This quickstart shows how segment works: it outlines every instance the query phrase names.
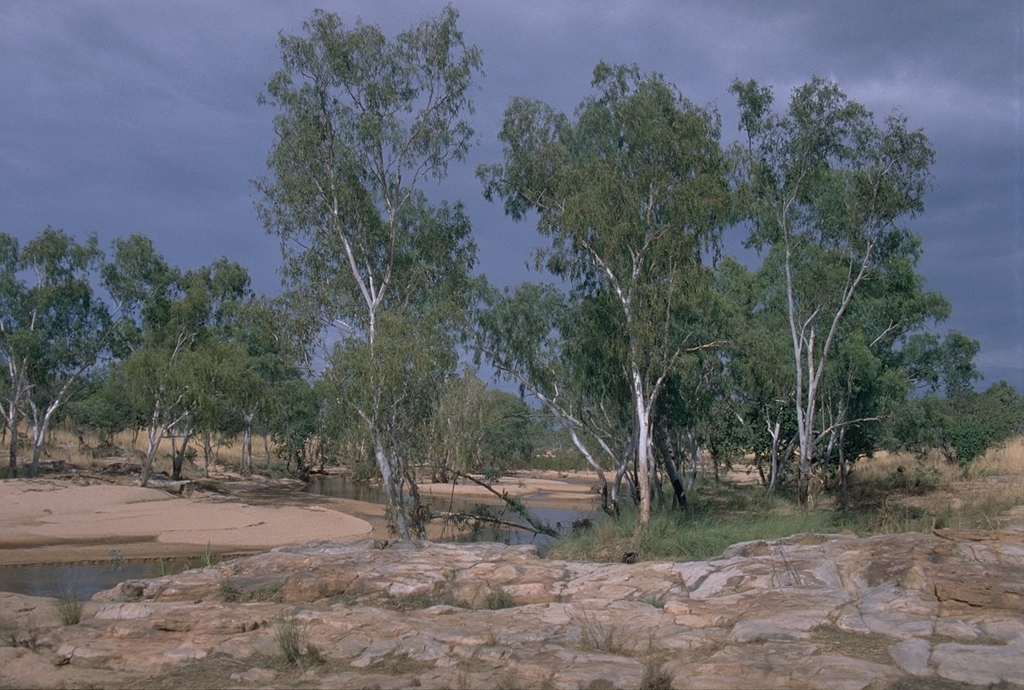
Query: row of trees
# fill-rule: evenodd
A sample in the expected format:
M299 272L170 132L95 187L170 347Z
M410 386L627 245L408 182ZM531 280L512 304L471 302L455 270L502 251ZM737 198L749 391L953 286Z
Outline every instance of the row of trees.
M6 432L27 424L32 433L29 475L35 477L47 432L55 421L67 419L78 429L95 433L103 444L111 444L115 434L124 430L147 432L141 482L147 484L161 440L172 439L172 477L178 480L191 447L201 446L207 469L218 439L240 439L239 466L244 473L254 470L253 437L262 437L264 462L270 464L271 450L297 472L357 451L365 445L363 435L353 432L348 408L338 404L347 384L336 375L311 377L302 334L308 332L283 301L255 297L245 268L222 258L205 267L184 272L167 264L148 238L138 235L113 241L109 261L92 236L83 245L64 232L48 227L24 246L12 237L0 234L6 262L0 294L0 358L6 366L0 385ZM438 478L445 480L454 473L528 461L538 432L528 407L513 395L490 389L469 371L443 380L438 405L416 450ZM17 432L9 434L9 477L17 476L19 444Z
M223 258L198 270L183 272L168 265L145 236L137 235L114 241L109 262L92 236L83 245L62 231L48 228L22 247L12 236L0 235L4 253L3 283L0 287L0 357L6 366L0 389L6 429L10 430L8 476L18 475L18 424L26 418L32 437L31 477L36 474L43 440L53 421L68 412L77 423L108 439L121 429L147 429L148 441L142 481L147 483L158 444L167 435L177 439L173 474L179 476L190 438L202 436L208 453L211 433L237 418L248 450L253 425L263 414L270 388L301 380L294 342L277 331L280 320L273 303L253 298L246 269Z
M701 448L721 455L753 453L773 491L792 473L800 500L807 501L813 478L837 466L844 483L851 459L882 444L896 420L939 419L920 392L967 395L977 374L972 362L978 344L955 331L942 340L923 329L949 316L949 302L926 289L916 269L922 242L905 225L921 211L934 155L925 135L899 114L879 120L830 82L816 78L795 90L785 110L776 109L772 90L751 81L732 84L740 114L741 142L724 147L717 112L690 102L660 75L600 62L593 74L594 95L583 100L571 116L533 99L513 98L502 122L503 161L477 168L486 195L516 220L531 219L548 242L535 259L568 289L533 283L500 292L471 277L475 251L461 205L431 204L420 188L465 157L471 138L469 90L480 67L479 50L464 43L452 8L390 41L371 25L348 28L334 15L317 11L304 26L305 36L281 36L282 68L269 82L265 101L277 109L269 177L257 181L265 227L282 238L286 280L311 320L334 330L328 369L369 439L400 536L421 535L415 479L417 447L455 367L458 346L468 347L559 421L598 476L609 510L617 510L623 486L636 501L644 530L664 470L681 505ZM742 226L763 260L755 271L722 254L722 233ZM924 422L902 440L925 442ZM961 446L943 445L963 460Z
M209 436L233 419L250 462L254 428L289 453L306 453L314 442L323 454L369 459L385 485L393 528L403 538L422 536L425 525L415 482L424 471L437 478L530 452L526 405L457 370L461 354L474 353L560 425L598 477L606 510L617 512L624 493L639 506L639 530L645 529L665 476L682 506L703 452L720 459L753 455L770 491L790 480L806 502L818 477L845 483L853 459L880 446L939 447L961 462L1018 428L1021 400L1007 385L974 394L976 342L954 331L942 339L925 329L949 316L950 304L926 289L916 269L922 242L905 224L921 211L934 155L924 134L897 114L879 121L831 82L816 79L794 90L786 109L776 109L772 90L753 82L734 82L742 140L724 146L718 112L692 103L661 75L599 62L593 74L593 92L570 116L533 99L513 98L502 122L503 160L477 169L485 194L516 220L530 219L547 242L535 262L568 288L532 282L500 291L473 274L476 250L462 204L432 202L422 190L464 159L473 139L471 90L481 67L480 51L464 43L454 9L449 9L390 40L374 26L347 27L333 14L317 11L304 25L304 36L280 36L282 68L269 80L263 102L276 109L268 175L255 181L263 225L281 239L285 293L275 301L253 298L244 269L225 260L185 274L168 267L141 236L115 243L111 264L104 264L93 238L83 246L52 229L22 250L6 236L1 357L7 365L3 396L9 428L27 411L41 440L48 406L59 409L102 356L110 359L90 396L71 406L77 420L132 399L138 416L128 426L149 429L146 479L159 438L171 430L181 441L174 467L177 474L189 438ZM35 324L44 299L56 287L80 298L51 298L78 311L52 315L69 330L58 337ZM754 270L723 254L723 232L742 227L762 261ZM74 357L41 345L65 338ZM110 294L106 301L93 299L94 282ZM21 279L34 270L40 293Z

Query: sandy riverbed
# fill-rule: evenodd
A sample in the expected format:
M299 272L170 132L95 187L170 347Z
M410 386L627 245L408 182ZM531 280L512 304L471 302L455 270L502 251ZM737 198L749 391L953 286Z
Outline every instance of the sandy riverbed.
M247 490L222 493L199 491L179 497L158 489L106 483L86 483L59 478L0 481L0 566L55 563L104 562L115 549L129 560L202 556L208 546L216 554L261 552L282 545L317 540L345 541L387 537L382 506L351 500L311 495L258 480L222 482L224 487L242 487ZM505 478L494 488L520 495L532 505L586 511L591 509L595 498L585 477L554 477ZM440 511L446 498L496 503L498 499L484 488L471 484L421 485L424 500Z

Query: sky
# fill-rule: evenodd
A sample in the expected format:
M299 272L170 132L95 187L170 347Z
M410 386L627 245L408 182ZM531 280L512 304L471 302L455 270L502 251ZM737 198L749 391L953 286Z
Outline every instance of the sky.
M738 136L736 106L727 88L735 78L773 86L778 104L785 104L792 89L816 76L831 79L880 118L897 110L927 134L937 154L925 213L908 224L924 241L919 273L954 305L951 317L934 330L957 329L981 341L982 388L1004 378L1024 393L1024 7L1022 0L762 1L579 0L455 1L466 42L481 47L485 73L473 95L478 143L431 196L464 201L473 223L481 272L499 286L545 278L526 269L532 248L542 243L533 226L505 218L500 205L484 201L475 166L502 160L497 134L504 110L515 95L539 99L568 113L591 91L591 73L598 60L638 65L643 72L660 72L692 102L718 110L726 143ZM360 19L392 36L443 9L438 0L218 0L214 2L103 0L3 0L0 4L0 231L27 241L51 224L81 239L94 232L106 248L114 237L146 233L169 262L187 270L225 256L249 268L257 292L278 293L279 241L266 233L255 214L252 180L266 174L266 157L273 140L273 109L256 101L279 64L278 33L298 34L315 7L336 13L349 27ZM725 247L752 265L759 257L741 248L745 229L736 226L726 232Z

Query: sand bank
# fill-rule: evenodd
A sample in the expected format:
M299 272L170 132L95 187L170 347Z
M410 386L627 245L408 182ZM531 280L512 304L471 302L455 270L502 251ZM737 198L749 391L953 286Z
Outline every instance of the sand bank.
M240 553L267 550L277 546L319 539L343 541L367 537L373 529L368 521L322 505L253 505L199 492L189 497L177 497L156 489L104 484L80 486L56 479L14 480L0 483L0 565L67 562L105 559L112 548L118 548L127 559L184 556L194 556L209 547L217 553Z

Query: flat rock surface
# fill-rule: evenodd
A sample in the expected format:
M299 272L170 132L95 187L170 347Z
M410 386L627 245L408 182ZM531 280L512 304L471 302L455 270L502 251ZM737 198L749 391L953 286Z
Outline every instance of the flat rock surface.
M865 539L836 535L806 535L734 545L712 561L605 564L539 559L534 547L491 544L460 544L314 541L158 579L128 581L87 601L79 625L58 626L52 600L12 595L0 595L0 687L472 688L806 688L837 689L890 688L1024 687L1024 528L1012 527L993 532L884 535ZM289 664L282 649L294 641L297 654Z

